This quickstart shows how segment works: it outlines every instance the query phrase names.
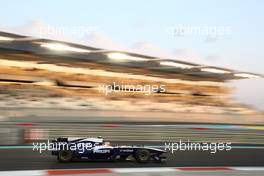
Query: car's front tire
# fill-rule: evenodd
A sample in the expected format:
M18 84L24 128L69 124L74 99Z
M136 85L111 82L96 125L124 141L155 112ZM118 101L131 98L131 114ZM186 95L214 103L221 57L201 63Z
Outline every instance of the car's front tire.
M67 162L71 162L73 157L73 155L72 151L68 150L60 150L58 154L58 158L57 158L59 162L66 163Z

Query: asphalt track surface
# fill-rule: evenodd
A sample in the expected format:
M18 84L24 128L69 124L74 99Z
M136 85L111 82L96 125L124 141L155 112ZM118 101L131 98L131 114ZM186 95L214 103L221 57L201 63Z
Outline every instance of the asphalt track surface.
M244 146L246 148L234 148L230 151L218 151L217 153L213 154L207 151L178 151L173 154L167 152L168 161L165 163L137 163L133 161L118 162L104 161L89 161L83 160L70 163L58 163L55 156L52 156L49 151L45 151L41 154L38 152L28 148L0 148L0 171L23 170L31 170L54 169L70 169L93 168L120 168L143 167L200 167L223 166L264 166L264 148L255 148Z

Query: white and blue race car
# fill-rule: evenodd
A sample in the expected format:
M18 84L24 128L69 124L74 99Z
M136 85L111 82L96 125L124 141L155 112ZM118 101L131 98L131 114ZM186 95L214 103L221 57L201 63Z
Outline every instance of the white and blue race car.
M108 142L104 142L101 137L93 138L68 138L57 138L53 143L53 148L52 155L56 155L59 162L70 162L76 159L100 160L111 160L115 161L117 160L124 161L128 158L134 158L137 162L144 163L153 161L160 162L165 162L167 158L163 155L166 151L158 149L146 147L136 146L116 146L112 145Z

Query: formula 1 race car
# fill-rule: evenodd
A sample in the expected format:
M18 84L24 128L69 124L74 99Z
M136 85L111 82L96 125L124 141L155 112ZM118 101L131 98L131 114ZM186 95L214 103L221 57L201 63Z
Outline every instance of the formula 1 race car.
M52 154L56 156L59 162L70 162L76 159L100 160L107 161L125 161L128 157L133 158L138 162L142 163L146 163L151 161L162 162L166 162L166 158L163 154L167 152L159 149L137 146L113 146L108 142L104 142L100 136L96 138L58 138L52 142L53 147Z

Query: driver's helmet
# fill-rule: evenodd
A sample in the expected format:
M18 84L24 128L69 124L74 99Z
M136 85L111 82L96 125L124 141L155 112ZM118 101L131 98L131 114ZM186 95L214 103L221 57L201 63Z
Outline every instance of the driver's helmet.
M110 146L110 142L104 142L103 145L108 146Z

